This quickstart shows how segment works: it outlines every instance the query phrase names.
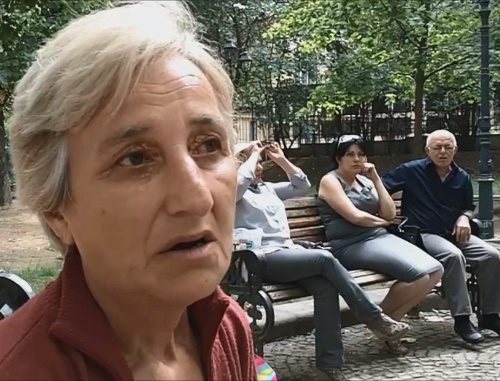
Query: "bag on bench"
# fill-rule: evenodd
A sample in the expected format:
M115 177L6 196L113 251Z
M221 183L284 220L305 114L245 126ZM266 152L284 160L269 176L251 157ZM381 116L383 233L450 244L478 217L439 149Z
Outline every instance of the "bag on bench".
M418 247L424 251L426 250L420 231L420 227L413 225L406 225L408 219L404 217L399 224L392 224L387 227L387 231L392 234L397 236L413 244Z

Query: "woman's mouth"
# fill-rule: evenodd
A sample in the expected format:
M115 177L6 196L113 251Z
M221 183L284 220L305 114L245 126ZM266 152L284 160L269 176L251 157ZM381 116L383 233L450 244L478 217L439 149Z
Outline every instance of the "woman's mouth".
M215 238L212 234L208 233L206 234L202 234L180 237L170 244L168 244L164 250L160 251L160 254L165 255L165 253L168 257L175 256L181 257L184 259L200 259L211 255L214 253L216 246L216 242Z
M194 249L202 246L206 244L208 242L204 239L206 238L202 238L194 241L183 242L179 243L172 247L169 251L185 250Z

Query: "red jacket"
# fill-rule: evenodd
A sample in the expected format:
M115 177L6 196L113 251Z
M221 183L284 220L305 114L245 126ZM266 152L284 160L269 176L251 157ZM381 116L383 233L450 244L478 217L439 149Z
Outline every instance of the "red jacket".
M14 314L0 322L0 380L132 380L133 376L117 344L111 327L104 314L92 296L85 282L79 255L69 255L60 276ZM244 313L236 303L218 288L213 295L194 304L189 310L201 343L203 367L208 380L257 380L251 334L247 318Z

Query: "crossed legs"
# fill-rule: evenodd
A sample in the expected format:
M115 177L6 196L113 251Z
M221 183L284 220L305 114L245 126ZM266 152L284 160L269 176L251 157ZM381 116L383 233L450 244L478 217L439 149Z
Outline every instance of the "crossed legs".
M283 249L276 252L266 254L264 258L263 278L270 281L279 282L298 282L314 296L314 316L316 332L315 338L316 350L316 363L318 368L340 368L344 362L340 320L339 301L338 297L340 293L346 302L362 322L368 324L380 318L381 314L380 308L370 300L348 272L331 253L325 250L309 249L298 250L294 249Z
M443 268L439 262L417 247L402 239L388 233L378 233L377 235L350 245L334 253L343 265L349 270L364 269L380 272L391 276L398 280L392 286L381 305L384 312L395 320L401 320L408 311L416 305L430 292L440 279L443 273Z

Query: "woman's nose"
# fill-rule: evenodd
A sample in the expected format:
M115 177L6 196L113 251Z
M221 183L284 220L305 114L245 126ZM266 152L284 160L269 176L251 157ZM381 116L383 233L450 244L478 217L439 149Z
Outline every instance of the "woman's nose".
M173 215L184 213L201 217L207 215L212 208L214 202L207 173L202 169L198 165L194 159L189 156L171 165L171 169L167 171L165 186L165 204L168 214Z

